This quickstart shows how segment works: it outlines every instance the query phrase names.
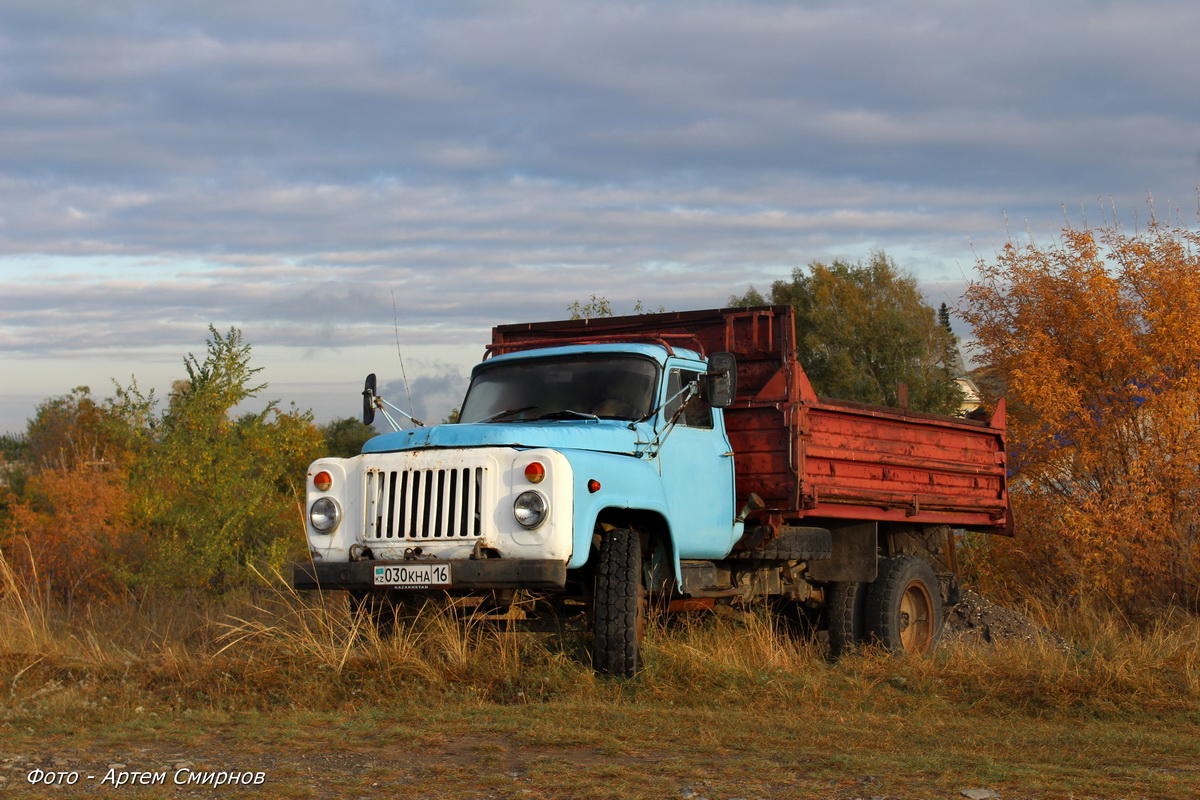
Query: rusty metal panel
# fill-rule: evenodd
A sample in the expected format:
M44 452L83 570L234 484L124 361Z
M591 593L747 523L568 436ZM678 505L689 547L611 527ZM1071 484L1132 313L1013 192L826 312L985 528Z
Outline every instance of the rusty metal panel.
M906 416L895 410L868 410L822 400L822 404L808 408L809 433L805 438L805 456L803 512L807 515L944 524L1002 532L1009 526L1003 430L952 419Z
M876 579L878 568L878 523L873 521L863 522L850 522L829 525L832 537L833 550L830 559L814 560L807 565L811 579L819 581L869 582Z

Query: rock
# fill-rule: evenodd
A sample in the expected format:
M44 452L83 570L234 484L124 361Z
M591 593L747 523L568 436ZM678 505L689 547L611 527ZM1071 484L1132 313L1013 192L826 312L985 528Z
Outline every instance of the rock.
M959 793L970 800L998 800L999 796L996 792L984 789L964 789Z

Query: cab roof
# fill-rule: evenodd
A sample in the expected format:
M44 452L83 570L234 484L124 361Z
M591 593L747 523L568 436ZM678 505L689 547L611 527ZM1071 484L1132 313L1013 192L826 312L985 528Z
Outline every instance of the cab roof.
M528 349L496 355L486 358L484 364L539 358L594 354L615 355L625 354L646 357L662 365L671 357L703 362L703 357L697 352L690 349L668 346L664 344L651 344L632 342L618 343L590 343L557 345L551 342L533 349Z

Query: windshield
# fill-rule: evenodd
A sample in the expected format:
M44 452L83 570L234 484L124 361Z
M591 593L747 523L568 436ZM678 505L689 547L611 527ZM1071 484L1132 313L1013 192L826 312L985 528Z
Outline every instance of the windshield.
M503 422L544 419L611 419L636 420L648 415L652 407L658 372L657 365L649 359L625 355L587 355L498 362L479 367L474 375L460 414L460 422Z

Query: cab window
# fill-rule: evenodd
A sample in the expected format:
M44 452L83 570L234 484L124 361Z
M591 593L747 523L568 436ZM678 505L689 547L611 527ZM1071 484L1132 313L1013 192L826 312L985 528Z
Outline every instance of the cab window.
M711 407L703 401L696 390L688 401L676 424L698 428L712 428L713 424ZM667 393L670 400L665 409L665 418L669 420L673 417L683 399L683 396L676 397L684 387L690 383L695 384L699 379L701 374L694 371L674 369L669 372Z

